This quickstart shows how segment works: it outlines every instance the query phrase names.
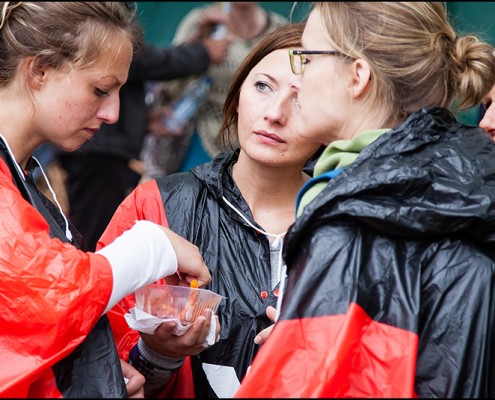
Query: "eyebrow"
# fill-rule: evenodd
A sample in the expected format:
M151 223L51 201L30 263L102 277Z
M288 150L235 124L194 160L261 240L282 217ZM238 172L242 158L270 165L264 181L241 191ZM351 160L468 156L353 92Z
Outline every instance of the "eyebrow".
M267 73L261 72L259 72L254 74L254 77L257 77L258 75L262 75L268 78L273 81L277 81L277 79L271 75Z
M107 75L105 76L101 76L94 80L94 83L99 82L103 80L111 80L114 82L110 83L110 86L115 87L122 86L128 81L122 82L114 75Z

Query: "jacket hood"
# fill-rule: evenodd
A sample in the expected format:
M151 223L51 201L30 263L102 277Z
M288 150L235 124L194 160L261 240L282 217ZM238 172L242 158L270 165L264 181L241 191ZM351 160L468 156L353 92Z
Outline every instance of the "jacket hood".
M231 150L220 153L211 161L200 165L190 170L207 188L216 198L219 203L223 203L222 197L225 196L227 198L246 214L251 215L251 211L246 203L232 178L232 166L237 162L239 155L239 149L233 151Z
M222 188L222 181L224 174L231 166L237 160L237 156L231 151L227 151L221 153L208 163L201 164L191 169L191 171L202 183L206 185L211 192L215 193L217 197L221 197L223 195Z
M331 220L352 218L383 233L401 237L422 238L457 234L466 235L486 243L495 241L495 145L483 129L458 123L451 111L436 107L415 112L400 126L384 134L362 151L356 161L328 183L319 196L309 203L293 228L301 233L315 224L330 223Z

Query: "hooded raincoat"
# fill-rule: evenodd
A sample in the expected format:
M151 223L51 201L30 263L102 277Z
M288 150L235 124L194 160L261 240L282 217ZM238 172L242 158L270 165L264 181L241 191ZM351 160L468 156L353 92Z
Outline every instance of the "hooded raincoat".
M76 248L83 246L81 237L71 225L70 230L74 236L71 244L65 235L66 224L60 212L36 187L31 173L25 174L18 169L4 142L0 140L0 306L0 352L2 359L0 370L0 397L126 397L127 393L118 356L107 316L102 316L111 295L113 278L111 268L105 257L81 251Z
M191 359L179 371L166 389L171 396L176 397L180 395L201 397L231 397L231 388L238 386L258 349L253 341L256 335L271 324L265 313L267 305L276 306L278 284L272 291L270 269L270 244L268 238L253 228L231 207L224 201L223 196L257 228L263 230L255 222L248 206L232 179L232 166L237 160L237 153L227 152L221 154L209 163L203 164L187 172L175 174L149 181L136 188L119 207L98 244L98 248L106 245L137 220L146 219L166 226L199 247L200 252L211 272L212 280L206 288L225 297L221 302L217 313L220 317L221 330L219 342ZM124 316L135 304L134 295L130 295L111 310L109 315L121 358L127 359L130 350L137 342L139 335L127 326ZM192 366L195 394L190 381L186 375L191 374L188 366ZM174 385L181 393L174 391Z
M280 317L267 341L261 348L236 397L443 397L470 398L495 396L495 206L495 145L481 128L461 124L446 109L432 108L416 112L397 128L385 133L362 151L357 160L328 182L324 189L306 206L286 237L283 251L288 270L288 283L283 297Z

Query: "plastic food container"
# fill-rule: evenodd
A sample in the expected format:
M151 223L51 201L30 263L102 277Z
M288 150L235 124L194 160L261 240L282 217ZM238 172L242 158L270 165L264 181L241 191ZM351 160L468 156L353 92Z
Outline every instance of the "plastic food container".
M206 289L193 288L182 286L155 284L151 284L139 289L135 292L136 308L161 319L170 319L177 318L183 323L188 324L194 322L197 316L201 315L206 308L212 309L215 314L223 296Z

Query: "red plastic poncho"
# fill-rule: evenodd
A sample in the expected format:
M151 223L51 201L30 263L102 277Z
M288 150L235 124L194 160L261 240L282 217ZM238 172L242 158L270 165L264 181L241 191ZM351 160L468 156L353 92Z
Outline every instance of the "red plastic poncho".
M82 252L72 245L50 237L50 228L47 222L37 210L25 200L15 185L10 171L4 160L0 158L0 305L2 311L0 318L0 353L2 357L0 377L0 397L61 397L61 393L57 387L52 366L70 354L85 338L99 320L106 306L112 290L112 272L107 260L103 256Z

